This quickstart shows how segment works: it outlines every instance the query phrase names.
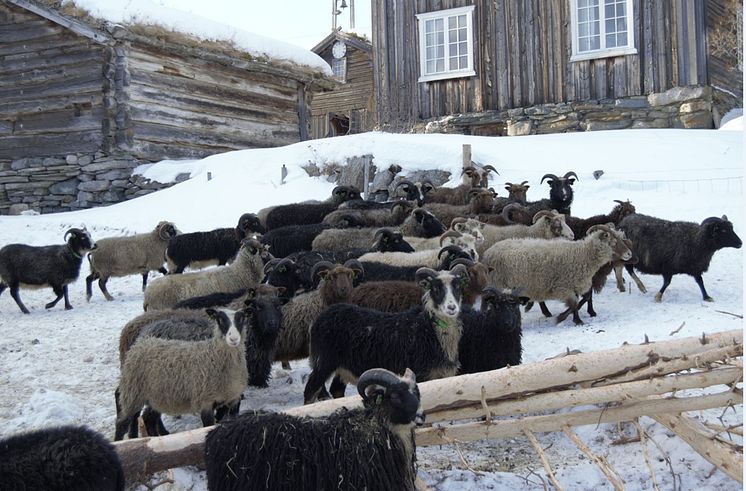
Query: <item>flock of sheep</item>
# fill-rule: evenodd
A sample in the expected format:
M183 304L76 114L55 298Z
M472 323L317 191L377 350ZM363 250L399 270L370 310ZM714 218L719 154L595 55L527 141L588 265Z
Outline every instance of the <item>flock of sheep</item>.
M142 274L145 312L124 325L120 338L121 379L115 392L117 417L114 440L138 436L140 415L149 436L168 435L159 414L199 413L205 426L224 420L208 437L205 449L209 489L331 488L343 475L345 488L415 489L414 426L424 422L416 382L494 369L521 363L521 311L538 302L544 316L551 317L545 301L561 300L567 308L556 316L558 324L570 316L581 325L580 308L586 303L589 316L595 316L592 300L614 270L618 288L623 291L625 268L641 291L647 291L634 270L664 276L655 300L660 301L674 274L692 275L705 301L711 301L701 278L716 250L742 245L727 218L708 217L700 223L674 222L639 214L629 201L617 201L608 214L579 219L571 214L575 173L542 176L550 186L549 198L527 201L528 182L506 183L507 197L497 197L487 180L494 167L474 165L463 170L464 183L452 189L396 177L401 168L395 165L377 177L392 194L383 201L365 201L353 186L337 186L328 200L277 206L242 215L236 227L181 235L173 223L161 221L151 233L94 240L85 228L67 230L64 245L37 247L14 243L0 249L0 294L7 288L22 312L29 314L19 295L20 288L50 286L57 297L45 306L52 309L62 297L70 310L67 287L77 279L86 253L90 267L85 293L90 301L95 279L107 301L113 299L106 286L110 277ZM65 479L40 464L39 457L74 468L97 489L122 489L125 483L114 452L107 440L86 429L72 427L15 436L0 443L0 481L43 487ZM239 412L240 399L247 385L267 387L273 361L287 364L307 357L312 370L303 393L305 402L344 395L346 384L356 384L365 408L339 412L327 418L301 419L279 414ZM146 283L151 270L165 275Z

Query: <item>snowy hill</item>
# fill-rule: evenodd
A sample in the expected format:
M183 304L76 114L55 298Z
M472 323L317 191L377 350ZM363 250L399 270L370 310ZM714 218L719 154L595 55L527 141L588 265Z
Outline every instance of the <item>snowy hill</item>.
M500 138L447 135L396 135L373 133L305 142L280 148L230 152L179 166L162 162L143 171L150 177L168 181L187 168L192 178L163 191L113 206L62 214L0 218L0 246L17 241L37 245L59 243L66 228L86 224L94 238L149 231L161 220L171 220L184 232L234 225L239 215L271 205L327 197L334 185L321 178L309 178L301 166L308 164L342 163L349 157L371 153L379 169L397 162L405 171L436 168L451 171L457 185L463 143L472 144L473 160L499 169L491 185L502 192L504 182L530 181L529 200L548 196L548 186L538 183L543 173L577 172L573 213L581 217L611 211L614 199L631 200L639 212L668 219L700 222L707 217L727 215L742 240L745 234L743 204L743 132L735 131L675 130L627 130L586 133ZM32 315L23 316L7 293L0 298L0 437L27 429L68 422L84 423L110 436L114 432L113 392L119 373L117 345L121 326L142 311L140 278L111 279L108 286L116 301L107 303L97 290L90 304L85 303L83 279L89 270L84 263L80 279L70 287L72 312L58 307L46 312L42 305L53 298L51 289L20 292ZM661 304L652 302L662 278L640 275L650 294L617 292L612 280L594 301L598 316L592 319L582 313L586 326L574 326L569 320L558 326L535 309L524 315L524 362L542 360L569 348L586 352L642 342L645 334L654 341L742 327L743 302L743 250L725 249L716 254L704 279L714 303L704 303L692 278L676 275ZM422 477L436 489L540 489L541 466L524 438L417 450ZM672 471L656 446L648 445L661 489L671 489L680 478L681 489L741 489L737 484L719 472L709 475L712 467L677 437L645 418L641 423L671 459ZM650 489L650 476L639 444L610 445L618 436L614 425L580 427L577 432L598 453L606 456L627 482L627 489ZM560 435L546 433L539 438L566 489L612 489L602 474ZM270 389L248 389L243 407L275 409L300 405L307 363L294 363L291 372L275 366ZM204 476L196 471L178 471L175 489L205 489ZM165 421L176 431L200 426L196 415ZM280 184L280 169L284 163L289 171L285 184ZM728 421L742 421L742 407ZM605 171L598 181L591 176L596 169ZM560 304L549 302L550 310L559 311ZM466 470L459 452L473 470ZM679 333L668 336L684 323Z

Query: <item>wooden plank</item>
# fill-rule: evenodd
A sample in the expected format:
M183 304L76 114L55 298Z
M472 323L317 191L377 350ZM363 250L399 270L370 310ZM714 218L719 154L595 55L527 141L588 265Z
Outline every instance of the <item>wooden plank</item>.
M666 17L666 10L670 7L664 2L651 0L655 6L655 22L654 26L655 40L654 51L657 55L656 59L651 61L656 64L657 72L657 78L654 92L661 92L669 88L669 61L672 54L672 43L666 41L666 27L668 20Z
M50 111L73 108L77 105L92 106L101 103L101 94L100 87L94 87L87 92L83 92L64 96L53 94L43 98L37 98L29 95L29 100L6 102L0 99L0 117L11 117L28 113L34 113L47 110Z
M0 100L4 103L12 101L21 101L28 100L29 98L70 95L82 92L89 92L93 90L97 90L102 91L103 85L103 78L100 70L96 73L82 73L75 77L63 77L60 79L54 79L43 83L31 84L20 87L16 86L11 88L0 88Z
M15 122L13 134L19 136L51 133L80 132L91 130L101 130L102 121L107 114L103 107L99 106L94 108L89 108L81 112L80 110L67 110L47 112L24 115L18 117Z
M642 91L643 94L649 94L656 91L656 61L654 51L654 38L653 34L654 22L654 18L653 0L641 0L643 12L642 15L643 28L638 50L641 64L644 68L643 74Z
M707 47L706 8L704 2L695 2L696 12L696 26L695 30L696 34L696 61L697 71L696 69L697 84L707 84ZM742 87L744 84L736 84ZM707 2L708 4L713 2Z
M525 80L525 93L524 102L530 106L535 105L537 100L536 94L537 90L537 58L539 54L536 49L536 40L537 32L534 26L536 20L535 17L532 0L523 0L523 6L522 11L524 23L524 29L519 36L523 41L521 62L524 68Z
M308 121L309 113L306 98L306 90L305 84L298 82L298 94L297 98L298 110L298 116L299 138L301 142L309 139L309 119Z
M639 95L643 94L642 89L642 76L640 68L641 64L641 55L643 51L641 42L642 28L642 22L641 18L642 12L641 0L633 0L633 24L632 28L634 33L635 47L638 51L638 55L626 56L626 69L627 91L628 95Z
M496 56L495 69L497 85L497 109L505 109L511 107L512 66L510 62L509 47L509 24L507 13L506 2L494 2L496 25L495 39L496 47Z
M8 64L16 71L12 72L0 71L0 90L7 87L13 87L25 89L25 87L37 85L42 85L53 80L65 79L69 78L73 79L80 76L89 76L93 74L97 75L100 80L104 80L101 74L101 59L91 59L87 54L77 61L71 58L64 64L51 66L25 69L17 64Z
M209 130L230 133L237 131L246 132L270 132L278 129L287 130L297 129L299 122L297 113L283 113L281 118L247 119L227 118L210 114L200 114L193 112L183 111L179 108L160 105L131 105L130 119L136 126L139 121L143 122L199 129L203 128Z
M21 25L0 25L0 43L20 43L53 35L59 33L59 28L45 20L27 22Z
M617 98L633 95L628 92L627 82L626 75L627 77L626 62L628 57L615 57L613 60L614 81L613 86L613 95Z
M185 146L199 146L237 148L243 148L242 142L252 143L259 139L266 142L265 147L285 145L288 141L299 142L299 134L297 125L290 131L284 131L278 128L272 131L260 132L249 134L237 131L230 133L223 131L211 131L204 129L188 128L138 121L134 128L134 140L176 144L181 144Z
M47 134L28 136L20 136L0 137L0 159L13 159L25 157L56 155L68 153L77 153L94 152L100 149L103 137L102 132L98 131L72 132L57 134Z

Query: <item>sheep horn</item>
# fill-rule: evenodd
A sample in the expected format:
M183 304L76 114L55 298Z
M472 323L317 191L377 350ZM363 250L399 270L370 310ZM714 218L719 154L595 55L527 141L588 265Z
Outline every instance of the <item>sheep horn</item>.
M439 245L442 246L443 242L443 240L449 237L461 237L462 234L453 230L450 230L441 235L439 242Z
M452 229L456 224L460 223L464 223L467 222L468 219L465 217L456 217L452 219L450 226Z
M364 268L361 262L356 259L348 259L344 264L344 266L356 272L358 276L362 277L364 274Z
M369 394L367 390L371 385L383 387L385 390L394 385L401 383L401 378L392 372L382 368L375 368L365 371L358 380L357 388L360 396L366 401L373 394Z
M334 268L335 266L334 264L328 261L320 261L313 265L311 272L311 278L313 279L317 277L321 271L327 271Z
M437 258L440 260L444 252L456 252L460 253L463 252L460 248L454 245L449 245L440 249Z
M590 227L586 232L586 236L590 235L592 233L597 230L603 230L610 233L612 232L612 229L607 225L609 224L598 224Z
M559 179L556 175L549 173L543 176L540 182L541 183L543 183L546 178L549 178L553 180L559 180Z
M465 174L470 177L476 170L473 166L469 166L463 168L460 175L464 175Z
M510 216L510 212L516 209L525 208L519 204L514 202L507 205L502 208L501 214L502 218L509 224L514 223Z
M571 171L568 171L564 176L565 180L566 179L572 176L576 178L575 179L579 180L579 179L575 172Z
M410 186L415 186L415 184L411 181L407 179L401 179L397 184L394 189L396 190L401 186L405 184L412 185Z
M497 298L500 294L500 292L494 287L487 287L482 290L482 295L483 301L486 301L491 300Z
M264 266L263 271L265 276L275 269L283 259L279 258L274 258L266 263Z
M496 173L498 175L500 175L498 171L491 165L486 165L482 167L482 168L487 171L492 171Z
M461 258L454 260L451 264L451 271L457 265L463 265L468 268L469 268L475 265L475 262L465 258Z
M541 217L546 216L552 217L556 215L558 213L554 210L541 210L538 212L533 216L532 223L536 223Z
M484 189L485 188L476 187L472 187L469 192L469 196L473 196L477 195L483 191Z
M69 228L65 233L63 237L63 242L67 242L68 235L75 234L80 234L84 231L78 228Z
M524 180L525 181L522 181L520 185L524 186L524 185L528 184L528 181Z

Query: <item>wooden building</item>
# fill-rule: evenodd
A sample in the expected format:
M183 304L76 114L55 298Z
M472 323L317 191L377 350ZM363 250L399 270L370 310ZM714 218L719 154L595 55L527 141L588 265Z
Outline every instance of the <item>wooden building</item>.
M723 27L742 11L742 0L499 0L382 0L373 4L374 77L376 96L376 122L383 128L401 130L432 122L431 127L473 134L516 134L635 127L711 127L728 108L742 105L742 62L734 61L742 40L734 27ZM732 49L715 52L712 38L717 31Z
M7 211L11 204L24 203L46 212L115 202L148 190L138 188L130 173L137 164L168 159L201 158L211 154L238 149L279 146L308 139L311 96L336 85L321 62L315 67L258 57L225 42L208 42L153 26L137 25L120 26L95 19L73 5L47 0L0 0L0 191L0 212Z
M319 138L372 131L374 123L373 66L372 44L365 39L354 34L334 30L311 50L317 54L332 67L333 77L340 84L333 91L315 95L311 109L311 138Z

